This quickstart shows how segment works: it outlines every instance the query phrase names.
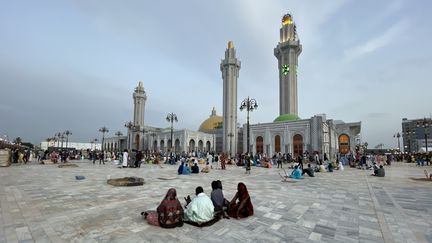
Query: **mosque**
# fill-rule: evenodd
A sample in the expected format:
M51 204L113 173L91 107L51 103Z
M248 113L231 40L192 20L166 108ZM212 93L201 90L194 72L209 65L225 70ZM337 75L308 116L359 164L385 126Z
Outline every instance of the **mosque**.
M131 149L151 150L166 152L198 151L202 152L215 151L219 153L224 152L232 155L249 151L254 154L261 153L271 156L276 153L289 153L293 156L307 154L318 154L322 156L325 152L331 159L338 154L346 154L355 151L356 142L359 138L361 129L361 122L346 123L339 120L327 119L326 114L319 114L307 119L301 119L298 114L297 75L298 59L302 49L293 18L289 13L282 17L282 25L280 29L280 41L274 49L274 54L278 61L279 79L279 116L273 122L254 124L249 125L249 136L247 136L247 125L239 126L237 122L237 111L239 107L237 103L237 84L241 63L236 56L236 51L232 41L228 42L225 57L221 62L220 66L223 82L223 112L222 116L217 115L214 107L212 111L210 117L202 122L198 131L194 131L185 129L172 131L168 129L145 126L144 121L145 102L147 98L142 82L138 84L133 94L134 104L134 120L125 125L128 129L127 136L112 137L105 140L103 146L104 150ZM249 147L248 149L247 137L249 137Z

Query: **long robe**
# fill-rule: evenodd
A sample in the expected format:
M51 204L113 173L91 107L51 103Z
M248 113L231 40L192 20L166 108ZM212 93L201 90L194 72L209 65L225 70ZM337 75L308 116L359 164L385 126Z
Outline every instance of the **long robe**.
M122 165L122 166L127 167L128 163L128 152L123 152L123 156L122 160L123 158Z

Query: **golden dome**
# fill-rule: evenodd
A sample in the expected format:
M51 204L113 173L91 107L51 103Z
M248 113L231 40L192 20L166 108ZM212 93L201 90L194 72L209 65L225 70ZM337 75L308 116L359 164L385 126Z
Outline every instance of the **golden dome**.
M199 131L202 132L208 132L209 130L213 130L222 126L223 118L224 117L216 115L216 113L215 108L213 108L211 116L209 118L202 122L199 128Z
M283 16L282 20L282 24L283 26L292 24L293 22L291 14L287 14Z
M233 41L229 41L228 44L228 49L230 49L234 48L234 44Z

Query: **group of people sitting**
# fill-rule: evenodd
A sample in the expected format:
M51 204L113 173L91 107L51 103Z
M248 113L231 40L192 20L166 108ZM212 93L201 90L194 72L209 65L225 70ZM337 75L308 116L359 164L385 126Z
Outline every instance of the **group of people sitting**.
M200 171L200 167L199 169L198 163L193 160L192 163L194 164L191 166L188 165L190 164L183 162L182 161L178 169L178 174L187 175L193 173L199 173ZM203 170L202 172L207 172Z
M178 199L176 191L174 188L170 188L162 201L155 211L146 211L141 213L149 224L166 228L182 227L184 222L186 223L201 227L211 225L223 218L227 218L232 217L238 219L252 216L254 212L250 197L246 185L240 182L237 187L237 192L234 197L230 202L224 198L222 187L222 183L220 180L211 182L212 190L210 197L205 194L203 188L200 186L195 189L196 196L192 200L190 196L185 197L186 205L184 209Z

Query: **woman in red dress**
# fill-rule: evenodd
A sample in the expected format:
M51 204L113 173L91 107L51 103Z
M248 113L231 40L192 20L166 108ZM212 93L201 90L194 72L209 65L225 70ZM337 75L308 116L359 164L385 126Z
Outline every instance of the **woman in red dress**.
M175 188L170 188L167 193L165 197L160 204L157 209L157 211L150 211L142 212L147 222L152 225L160 226L164 228L169 228L180 227L184 224L182 220L184 211L177 197Z
M238 185L238 190L236 194L230 203L229 209L228 213L230 217L233 217L238 219L240 218L244 218L250 216L252 216L254 212L253 210L253 206L246 186L244 183L240 182Z

